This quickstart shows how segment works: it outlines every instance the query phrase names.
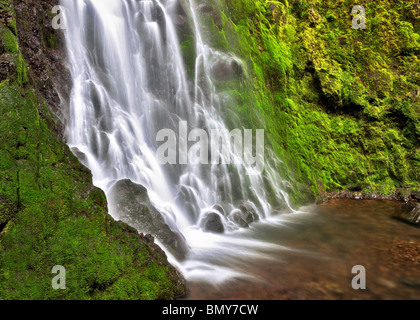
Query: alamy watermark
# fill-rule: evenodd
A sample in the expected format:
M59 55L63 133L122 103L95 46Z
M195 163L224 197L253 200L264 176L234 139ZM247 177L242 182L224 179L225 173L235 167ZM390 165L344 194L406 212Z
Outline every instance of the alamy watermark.
M357 5L352 8L352 14L356 14L352 20L352 28L357 30L360 29L366 29L366 10L364 6L360 5ZM52 13L55 15L52 21L52 28L56 30L60 29L65 30L66 29L65 22L65 17L64 15L65 7L61 5L57 5L52 8Z
M352 14L356 14L352 21L352 28L357 30L358 29L366 29L366 11L364 7L360 5L357 5L352 8Z
M356 274L357 275L353 277L352 282L352 288L355 290L365 290L366 288L366 270L364 266L360 265L357 265L352 268L352 274Z
M65 26L64 13L65 8L64 7L60 5L57 5L52 8L52 13L56 15L53 19L52 22L52 28L56 30L61 29L61 30L65 30L66 28Z
M53 267L52 272L54 274L58 274L52 279L52 283L51 284L53 289L56 290L65 290L66 288L66 268L60 265L57 265Z
M262 173L265 167L264 160L264 129L256 129L255 139L252 129L235 129L229 132L227 129L214 129L209 132L202 129L194 129L188 132L188 123L182 120L179 124L179 131L177 132L171 129L163 129L158 132L155 140L162 143L157 150L157 158L159 163L163 165L168 164L191 164L195 165L199 164L203 165L214 164L244 164L253 168L247 173L250 175L257 175ZM187 146L190 142L190 147Z

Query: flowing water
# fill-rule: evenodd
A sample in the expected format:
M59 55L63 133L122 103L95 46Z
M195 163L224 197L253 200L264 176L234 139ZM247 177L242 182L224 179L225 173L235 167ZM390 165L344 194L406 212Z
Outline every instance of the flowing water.
M195 71L193 76L187 73L182 56L175 20L180 19L180 3L175 0L60 0L65 9L66 42L73 83L66 126L68 143L80 160L91 169L95 185L104 190L111 204L114 200L111 191L116 182L123 179L129 179L147 189L151 201L161 214L170 229L180 234L189 248L189 254L185 260L179 261L167 252L172 263L178 267L190 282L191 290L190 298L233 298L241 291L241 298L277 298L293 293L285 292L286 284L293 288L309 272L310 286L318 283L312 278L319 273L305 267L313 263L330 273L331 260L320 259L317 250L327 249L331 242L344 250L350 245L362 246L355 238L341 244L327 231L326 239L318 239L319 231L332 225L319 222L315 213L310 214L294 210L290 207L287 193L282 190L283 182L276 167L279 162L267 147L263 155L256 146L242 145L251 157L238 157L237 145L230 140L228 122L243 131L240 119L230 113L230 118L226 119L227 99L217 91L212 74L215 66L235 66L246 76L246 68L239 59L229 54L219 52L208 46L202 34L193 0L183 2L183 9L195 40ZM188 151L196 140L188 138L188 131L200 129L207 133L213 130L219 133L225 142L224 149L210 152L207 157L218 160L235 159L233 163L217 161L197 165L188 160ZM162 128L175 133L178 164L161 164L159 151L164 139L158 138ZM249 228L241 228L233 217L244 202L258 214L260 221ZM223 235L204 232L202 221L210 211L219 215L225 231ZM280 207L292 214L286 217L273 215L273 208ZM255 164L264 159L265 173L260 175ZM200 286L210 283L215 286L205 291ZM348 275L348 264L343 264L342 273ZM119 214L116 209L111 214L118 220ZM271 200L271 204L266 190L272 190ZM308 224L312 226L311 232L305 229ZM311 244L315 244L315 253L311 251ZM385 280L390 287L394 280Z
M71 95L68 120L66 126L68 143L72 149L92 171L94 183L105 191L111 204L114 200L110 191L118 180L128 179L145 187L153 204L162 215L170 229L180 234L189 247L193 257L179 264L173 256L170 260L181 268L187 277L215 277L222 280L236 274L234 270L220 269L215 263L209 263L207 254L221 248L228 241L230 251L258 255L254 248L271 246L258 240L242 241L231 235L243 232L231 216L238 212L239 205L244 202L263 219L271 216L273 207L280 203L291 211L287 195L280 186L281 179L269 162L265 162L265 176L258 174L257 165L264 155L257 146L243 143L244 154L251 157L238 157L236 141L232 142L220 110L227 107L215 89L211 74L214 65L221 62L241 68L242 62L233 56L212 50L203 40L192 0L184 8L188 13L196 42L196 65L194 77L188 76L180 50L177 32L172 17L178 14L181 5L175 0L160 1L156 0L61 0L61 4L65 9L66 40L73 83ZM187 139L187 130L200 129L207 133L215 130L225 142L221 150L211 149L209 164L193 164L184 150L189 150L196 140ZM158 151L164 140L159 134L163 128L176 134L177 163L161 164ZM202 232L202 221L210 211L218 214L224 226L226 237ZM269 203L266 194L267 187L274 191L278 203ZM113 216L119 218L118 210L110 211Z
M301 213L278 216L256 224L242 236L244 241L261 240L271 243L271 247L255 248L259 253L262 248L263 255L242 255L239 259L215 255L213 259L219 262L222 267L234 263L236 268L249 276L249 278L238 278L225 282L211 285L198 279L189 282L190 293L185 299L261 299L265 300L294 299L409 299L420 300L420 229L390 217L401 203L389 201L353 200L335 200L325 204L303 208ZM366 290L353 290L352 279L357 275L352 273L352 268L357 265L365 266L366 276Z

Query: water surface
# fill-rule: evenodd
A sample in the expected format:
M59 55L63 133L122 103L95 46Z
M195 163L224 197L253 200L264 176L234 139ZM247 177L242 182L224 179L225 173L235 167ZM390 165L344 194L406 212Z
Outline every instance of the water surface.
M234 235L238 244L241 238L245 241L255 239L267 244L251 251L226 254L222 250L208 255L213 264L219 264L221 270L225 267L248 276L250 278L239 277L216 284L209 279L205 281L192 278L189 282L190 293L185 299L379 299L420 299L420 229L391 218L391 214L400 203L388 201L375 201L335 200L325 204L303 208L304 213L285 215L254 225L250 230L241 235ZM354 290L351 285L351 281L354 276L351 272L354 265L363 265L366 269L367 290Z

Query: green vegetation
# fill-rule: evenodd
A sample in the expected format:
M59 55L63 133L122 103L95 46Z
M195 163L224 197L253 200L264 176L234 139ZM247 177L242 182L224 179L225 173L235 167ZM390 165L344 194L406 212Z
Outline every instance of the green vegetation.
M320 200L329 191L360 190L370 193L390 194L399 188L418 189L420 178L420 108L419 104L420 94L420 8L415 0L360 2L349 0L270 1L260 0L211 0L213 11L199 14L213 47L227 52L233 52L245 61L244 76L240 81L222 81L216 84L232 104L225 112L239 113L242 125L248 128L265 126L268 141L277 156L286 162L278 164L278 170L292 182L292 196L295 204L305 202L314 195ZM164 253L156 246L141 238L135 230L124 224L115 222L107 213L107 204L104 194L92 185L90 172L80 164L57 134L56 121L42 98L31 70L21 51L17 37L23 26L16 23L13 7L9 1L1 0L0 6L0 299L171 299L186 292L183 280L167 262ZM189 74L194 74L194 42L192 37L185 33L181 47ZM353 30L351 8L357 4L366 6L367 30ZM56 265L65 265L67 273L66 290L53 290L51 269ZM40 32L40 50L57 49L59 42L52 29Z
M235 97L236 105L245 123L258 127L264 122L267 138L275 152L286 164L278 169L293 182L293 198L296 204L308 198L302 191L305 184L311 185L312 192L320 200L326 191L359 190L369 193L391 194L399 188L419 189L420 176L420 151L419 147L420 129L420 40L419 29L420 11L416 1L378 1L363 3L350 0L333 1L323 0L298 1L232 0L216 1L212 2L213 15L201 18L212 36L212 46L227 52L232 51L247 62L248 82L241 88L226 85L222 88ZM353 30L351 22L354 16L351 12L354 5L363 5L366 9L366 29Z
M185 293L185 287L182 278L166 260L166 255L155 245L147 242L133 229L122 223L114 221L107 213L107 203L103 192L93 186L90 171L83 167L57 135L53 117L33 82L31 73L19 49L17 36L6 26L0 24L0 43L5 50L0 51L0 60L5 59L15 68L10 68L6 78L0 84L0 300L5 299L172 299ZM67 269L66 290L53 290L51 283L54 276L51 272L54 265L62 265ZM13 8L1 1L0 10ZM13 17L12 12L7 15Z

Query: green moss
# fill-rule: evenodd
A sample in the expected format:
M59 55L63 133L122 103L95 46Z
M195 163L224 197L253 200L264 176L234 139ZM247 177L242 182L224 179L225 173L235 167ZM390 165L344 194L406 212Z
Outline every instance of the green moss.
M420 104L419 100L420 66L418 57L419 37L417 25L420 17L415 9L415 1L396 2L386 1L375 1L366 5L367 30L354 30L351 26L351 9L357 1L292 1L229 1L211 1L222 13L222 28L231 50L245 61L248 67L248 78L243 88L236 88L234 95L242 97L236 106L243 122L254 127L264 126L269 143L277 155L285 161L285 165L278 168L284 178L292 180L293 199L296 204L305 200L301 186L306 183L310 185L313 194L320 196L326 191L337 191L358 186L364 191L389 194L399 187L415 187L420 179L418 150L419 146Z
M10 29L0 24L0 54L3 53L15 54L19 52L18 42L16 37Z
M17 68L17 72L16 79L17 83L21 85L25 85L27 82L27 66L26 62L23 57L21 53L19 52L15 60L15 64Z
M167 262L165 254L157 246L148 243L133 229L122 223L115 222L107 213L107 202L104 193L93 186L90 172L80 163L56 134L56 121L49 111L33 82L28 81L28 66L19 49L16 37L8 28L1 26L0 41L8 49L0 52L0 58L14 65L16 70L0 83L0 183L0 300L9 299L110 299L172 299L185 293L185 285L180 275ZM51 283L53 277L52 268L59 264L66 268L66 290L53 290ZM0 1L0 12L4 17L4 10L10 10L5 1ZM13 17L13 11L7 11L8 17Z
M185 63L186 68L189 75L193 80L195 73L195 59L196 55L195 40L193 36L192 35L187 37L181 44L181 50Z
M174 272L157 253L153 253L147 244L141 241L136 231L112 220L105 211L107 206L105 196L99 189L93 188L89 172L82 166L73 164L77 161L66 146L54 136L38 113L36 96L14 84L0 87L0 112L4 115L0 121L1 128L0 135L0 222L9 221L8 228L2 232L0 243L0 299L100 299L104 298L145 299L172 299L186 289L179 284ZM67 290L53 290L51 286L52 275L51 270L54 265L64 265L67 272ZM135 288L120 285L126 280L138 284Z

